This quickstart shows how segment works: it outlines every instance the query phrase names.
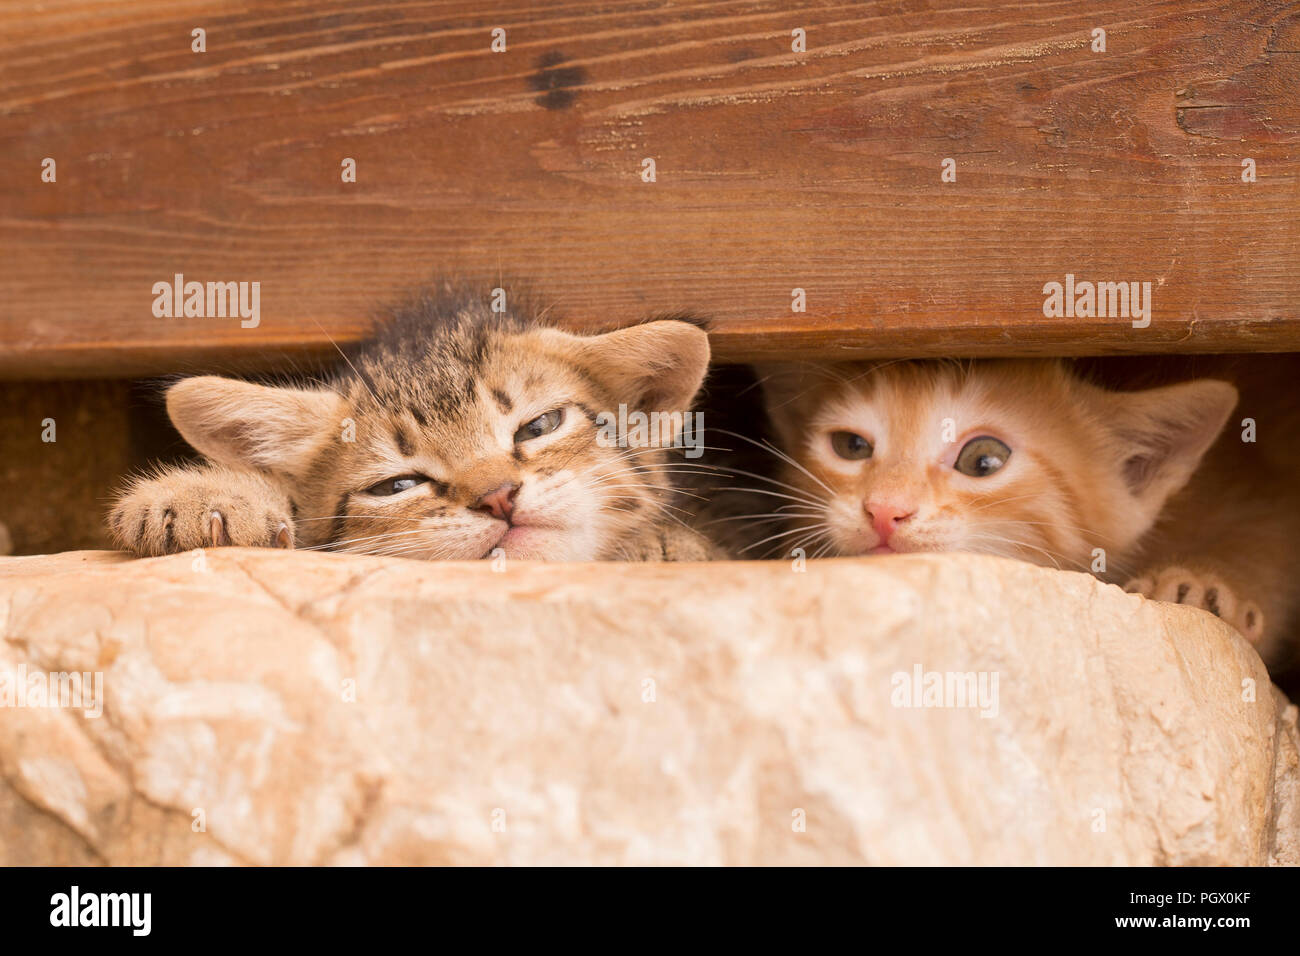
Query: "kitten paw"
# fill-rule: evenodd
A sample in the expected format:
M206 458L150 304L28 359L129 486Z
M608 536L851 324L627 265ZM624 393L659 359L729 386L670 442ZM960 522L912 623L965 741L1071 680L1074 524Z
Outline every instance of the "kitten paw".
M1235 628L1252 643L1258 642L1263 633L1264 619L1260 608L1253 602L1242 600L1231 587L1216 575L1170 566L1130 580L1123 588L1127 591L1140 594L1150 599L1198 607L1216 615Z
M112 510L110 522L115 541L125 550L151 556L179 553L199 548L230 546L294 548L294 528L286 495L260 475L221 469L178 469L150 478L137 479L126 491Z
M662 553L662 560L674 562L696 562L719 560L724 556L710 540L698 532L674 525L661 529Z
M686 562L720 560L726 556L704 536L693 530L677 525L667 525L652 529L630 545L625 545L619 555L622 560L652 562Z

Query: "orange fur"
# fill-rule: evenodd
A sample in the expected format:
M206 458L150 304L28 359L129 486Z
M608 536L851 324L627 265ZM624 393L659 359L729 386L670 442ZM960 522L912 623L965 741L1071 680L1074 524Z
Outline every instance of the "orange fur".
M761 368L768 412L779 441L794 461L784 476L799 500L785 504L789 527L777 543L812 554L849 555L884 551L964 551L997 554L1064 569L1086 571L1154 597L1196 604L1224 616L1276 661L1279 636L1290 631L1295 612L1292 583L1300 566L1295 543L1300 532L1300 501L1288 467L1293 430L1274 417L1268 442L1242 443L1237 388L1222 380L1204 379L1131 392L1110 391L1085 381L1059 361L1000 360L980 362L883 362ZM963 475L953 466L965 443L978 436L995 436L1012 449L1003 467L986 476ZM831 437L836 430L860 435L873 445L869 458L851 461L836 453Z

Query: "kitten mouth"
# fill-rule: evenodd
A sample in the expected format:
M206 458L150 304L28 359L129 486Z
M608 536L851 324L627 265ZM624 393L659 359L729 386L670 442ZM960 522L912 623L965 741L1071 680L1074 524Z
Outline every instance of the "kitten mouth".
M558 526L547 524L528 522L530 523L511 523L489 548L483 558L490 558L497 549L506 549L513 545L517 545L553 531L558 530Z
M899 553L896 549L887 544L881 544L872 548L868 552L869 555L875 555Z

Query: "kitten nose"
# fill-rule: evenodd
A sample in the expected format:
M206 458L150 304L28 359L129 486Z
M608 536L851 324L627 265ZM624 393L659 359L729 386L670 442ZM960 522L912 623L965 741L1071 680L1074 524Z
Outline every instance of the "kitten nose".
M519 485L512 483L505 483L494 490L482 496L471 506L473 510L478 510L490 512L496 518L510 522L514 509L514 502L519 490Z
M899 524L913 516L915 512L913 508L902 508L887 504L880 504L868 502L865 506L865 511L882 543L887 543L891 535L896 531Z

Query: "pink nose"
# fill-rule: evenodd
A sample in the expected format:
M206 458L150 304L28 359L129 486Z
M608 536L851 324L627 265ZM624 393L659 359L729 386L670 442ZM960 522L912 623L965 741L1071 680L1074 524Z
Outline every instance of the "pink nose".
M866 514L882 543L887 543L892 534L897 530L897 526L914 515L914 508L903 508L892 505L868 502L864 507Z
M514 509L514 502L519 490L519 486L512 483L506 483L479 498L471 508L491 513L495 518L510 522Z

